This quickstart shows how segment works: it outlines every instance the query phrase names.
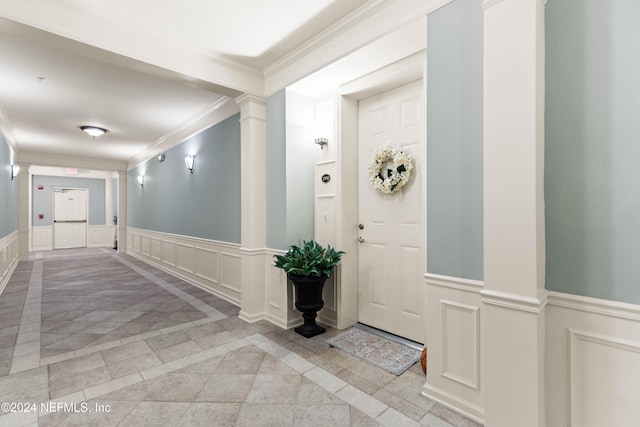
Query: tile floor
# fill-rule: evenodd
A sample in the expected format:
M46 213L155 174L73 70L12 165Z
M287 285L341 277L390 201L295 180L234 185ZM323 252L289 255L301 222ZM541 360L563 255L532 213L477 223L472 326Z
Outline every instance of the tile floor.
M396 426L474 427L479 425L420 395L424 379L418 363L398 377L326 345L325 339L339 332L329 327L325 334L309 339L264 322L249 324L238 318L238 307L136 259L104 248L33 253L29 262L20 262L0 298L0 426L267 426Z

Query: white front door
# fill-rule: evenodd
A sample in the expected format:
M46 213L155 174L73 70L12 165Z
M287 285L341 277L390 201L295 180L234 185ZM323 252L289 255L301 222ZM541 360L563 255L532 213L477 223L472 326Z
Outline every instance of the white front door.
M358 321L383 330L424 344L423 312L425 304L424 281L425 266L424 243L425 194L424 181L426 161L424 139L422 80L361 101L358 108L358 211L360 240L358 254ZM400 190L392 194L383 194L371 186L368 175L372 151L390 142L397 149L401 149L411 156L414 167L410 181Z
M87 189L68 189L54 188L54 249L86 247L87 213Z

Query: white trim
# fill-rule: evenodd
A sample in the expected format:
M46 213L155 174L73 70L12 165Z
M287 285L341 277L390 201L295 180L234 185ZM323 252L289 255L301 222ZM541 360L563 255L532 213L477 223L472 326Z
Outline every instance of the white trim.
M489 9L489 8L494 6L504 1L505 0L484 0L482 3L482 8L485 10Z
M483 303L490 305L498 306L515 310L538 314L545 310L544 309L548 300L548 291L543 291L541 297L537 298L530 297L492 290L483 289L480 293Z
M621 350L639 355L636 359L640 359L640 343L636 341L626 340L600 334L568 328L569 336L569 358L570 362L569 371L570 384L569 388L570 396L570 425L575 426L592 425L587 421L584 425L580 417L581 411L582 396L589 392L586 387L582 382L585 380L582 376L582 359L585 355L586 351L580 349L579 341L589 342L610 349L616 349ZM620 366L621 370L628 368Z
M356 51L418 19L422 19L428 14L444 6L454 0L375 0L367 3L331 26L264 69L265 83L265 94L268 96Z
M427 285L436 286L474 293L480 293L484 288L484 284L482 281L449 276L430 273L426 273L424 276Z
M127 232L127 254L131 255L234 304L239 306L241 301L240 268L242 257L240 245L226 242L128 227ZM178 247L184 248L192 254L187 257L179 257Z
M425 383L422 390L421 395L433 400L446 407L480 424L484 425L484 409L474 404L473 403L460 398L459 396L448 392L430 383Z
M16 143L13 128L6 112L6 111L2 105L0 105L0 132L11 149L14 153L18 153L18 147Z
M23 151L19 151L17 155L18 162L23 164L44 166L61 167L72 167L80 169L84 169L108 171L126 171L127 167L126 163L121 161L79 157L53 155Z
M480 307L470 305L443 299L440 302L442 308L441 311L442 332L441 336L442 366L442 376L456 382L473 389L479 391L481 363L480 338ZM468 350L473 350L475 353L475 366L476 370L474 378L468 378L454 372L449 371L448 364L448 347L447 339L454 334L449 334L449 328L447 318L447 309L458 310L470 314L473 322L474 337L476 341L473 347L469 346Z
M129 170L154 157L157 153L166 151L208 128L217 124L239 112L239 107L231 97L224 96L211 104L166 134L161 137L143 151L130 159L129 158L128 165Z
M640 305L588 297L570 294L561 293L553 291L549 293L548 305L562 308L596 314L623 319L631 320L640 322Z
M18 232L17 230L0 239L0 295L1 295L9 281L18 263L19 248L18 247L19 243Z

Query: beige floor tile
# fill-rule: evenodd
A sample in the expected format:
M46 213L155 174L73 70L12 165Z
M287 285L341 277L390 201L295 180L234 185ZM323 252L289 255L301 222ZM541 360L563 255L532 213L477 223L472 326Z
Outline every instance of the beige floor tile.
M187 402L193 402L204 386L209 379L209 375L203 374L169 373L160 377L155 387L142 399L148 401L164 401Z
M248 403L242 405L238 415L235 426L238 427L276 426L292 426L295 407L291 405Z
M210 402L233 403L241 403L245 401L255 380L255 375L245 374L222 375L214 373L209 379L195 400L199 402L207 401Z
M295 406L293 424L297 426L314 427L337 426L346 426L350 425L350 405L344 404L319 404L299 405Z
M260 368L265 356L265 353L255 353L231 352L226 355L216 371L219 374L256 374Z
M148 427L169 426L176 425L190 406L190 403L162 402L143 402L137 404L122 420L120 424L124 426Z
M246 398L246 402L257 403L282 403L295 404L298 399L300 384L300 374L288 375L264 375L260 374L256 376L253 386Z
M238 414L241 408L242 404L238 403L193 403L188 409L179 422L178 427L210 427L213 425L220 427L234 426Z

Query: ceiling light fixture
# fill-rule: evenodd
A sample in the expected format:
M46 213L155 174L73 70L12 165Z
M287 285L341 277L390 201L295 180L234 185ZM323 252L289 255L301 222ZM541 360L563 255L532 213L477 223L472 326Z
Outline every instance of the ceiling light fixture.
M108 132L106 129L99 127L95 126L85 125L79 127L81 130L85 132L91 136L95 139L96 136L100 136Z

